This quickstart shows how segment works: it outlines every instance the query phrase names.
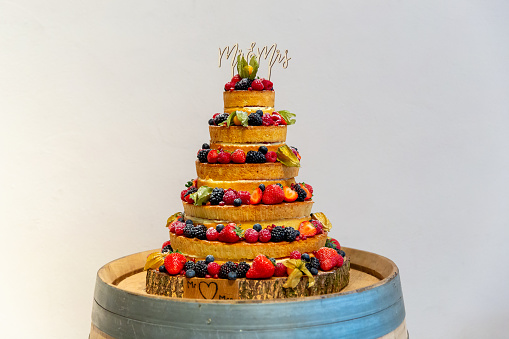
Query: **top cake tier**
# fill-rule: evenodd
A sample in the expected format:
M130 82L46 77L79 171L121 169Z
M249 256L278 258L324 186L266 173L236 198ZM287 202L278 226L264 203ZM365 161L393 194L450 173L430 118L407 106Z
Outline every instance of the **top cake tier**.
M275 95L275 91L264 90L262 91L227 91L223 92L224 108L224 113L231 113L235 111L243 111L249 114L261 110L265 113L271 113L274 111Z

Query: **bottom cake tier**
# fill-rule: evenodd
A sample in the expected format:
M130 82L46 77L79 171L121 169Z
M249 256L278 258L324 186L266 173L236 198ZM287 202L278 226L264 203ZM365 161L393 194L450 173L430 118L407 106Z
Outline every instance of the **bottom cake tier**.
M174 276L154 270L148 270L146 278L146 293L178 298L229 300L259 300L293 298L327 294L339 292L349 284L350 258L346 256L343 265L335 270L325 272L321 271L314 278L314 283L313 287L308 287L309 280L306 276L302 277L295 288L287 288L283 287L288 277L274 277L266 279L249 279L243 278L234 280L205 278L189 278L179 275Z

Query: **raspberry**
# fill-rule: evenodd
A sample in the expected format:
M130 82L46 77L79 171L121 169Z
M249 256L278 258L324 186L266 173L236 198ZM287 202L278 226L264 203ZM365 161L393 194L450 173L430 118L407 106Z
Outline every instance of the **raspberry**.
M264 86L264 89L267 90L272 90L273 88L273 84L270 80L262 79L261 79Z
M234 204L234 200L238 198L238 194L235 190L231 189L227 189L229 190L226 190L223 196L223 200L226 205L232 205Z
M217 231L214 227L211 227L207 229L206 236L207 240L212 241L213 241L217 240L218 236L218 232Z
M252 89L258 91L260 91L264 89L264 86L262 80L258 79L255 79L251 84Z
M186 225L185 223L179 222L179 223L175 225L175 234L178 235L183 235L184 233L184 229Z
M231 82L235 83L234 84L241 80L241 78L239 74L236 74L236 75L232 77Z
M242 202L242 204L250 204L250 193L246 191L240 191L239 190L238 195Z
M218 161L218 162L222 164L226 164L230 163L231 159L231 154L228 152L224 151L220 153L219 152Z
M212 164L217 162L218 160L219 155L217 151L218 150L210 150L210 151L207 156L207 162Z
M312 225L313 224L317 231L317 234L322 234L323 232L323 224L318 220L311 220Z
M234 151L231 156L232 160L232 162L241 164L246 162L246 155L244 151L240 149L238 149Z
M286 266L282 263L277 263L276 266L274 274L274 276L279 277L283 277L287 275L287 270Z
M230 90L235 88L235 83L233 82L229 82L225 84L224 89L226 91L230 91Z
M265 243L270 241L271 239L271 231L268 229L262 229L259 233L259 241Z
M270 114L266 113L267 114L264 114L262 118L263 124L265 126L269 126L274 125L274 122Z
M298 250L294 250L296 251L291 252L290 257L290 259L301 259L301 254Z
M245 237L246 242L250 243L254 243L258 241L258 236L259 236L257 231L251 228L252 229L247 229L244 234L244 239Z
M212 262L208 264L207 269L208 273L212 276L213 276L219 273L220 267L220 265L215 262Z
M267 162L269 162L273 163L277 161L277 153L273 151L269 151L265 156Z

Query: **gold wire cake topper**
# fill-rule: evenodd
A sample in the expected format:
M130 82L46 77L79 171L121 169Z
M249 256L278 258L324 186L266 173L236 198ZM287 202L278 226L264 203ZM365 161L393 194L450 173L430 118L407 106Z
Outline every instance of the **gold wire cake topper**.
M268 60L268 75L267 79L270 80L272 67L276 63L282 63L283 70L287 68L289 60L292 60L288 56L288 50L285 50L283 54L277 47L276 43L269 47L265 46L261 49L257 46L255 51L256 42L252 42L245 56L242 49L239 49L238 43L234 44L232 47L228 46L223 49L219 48L219 67L221 67L223 55L227 60L231 58L231 65L232 77L234 76L237 63L237 56L241 56L248 60L254 55L259 63L262 57L264 60Z

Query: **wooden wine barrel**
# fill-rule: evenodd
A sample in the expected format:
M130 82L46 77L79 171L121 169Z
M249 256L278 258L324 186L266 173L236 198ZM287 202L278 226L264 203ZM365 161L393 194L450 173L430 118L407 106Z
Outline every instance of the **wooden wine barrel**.
M201 300L172 298L146 294L145 289L146 272L142 270L147 256L156 250L146 251L115 260L105 265L98 271L92 313L91 339L158 338L360 338L408 339L405 318L405 312L398 268L391 260L377 254L349 248L343 248L351 259L350 280L349 285L339 293L310 297L279 300Z

